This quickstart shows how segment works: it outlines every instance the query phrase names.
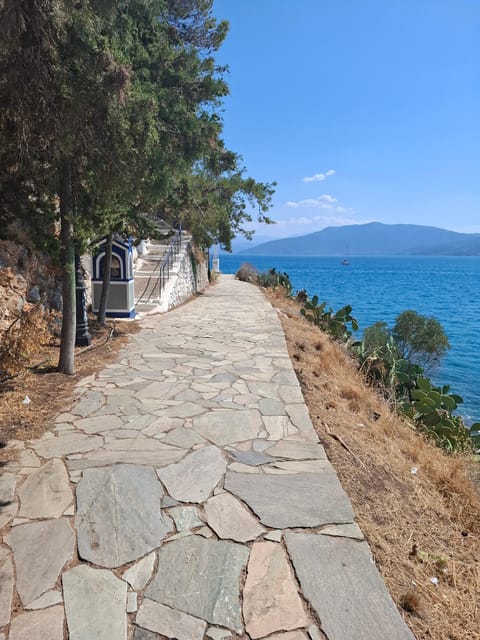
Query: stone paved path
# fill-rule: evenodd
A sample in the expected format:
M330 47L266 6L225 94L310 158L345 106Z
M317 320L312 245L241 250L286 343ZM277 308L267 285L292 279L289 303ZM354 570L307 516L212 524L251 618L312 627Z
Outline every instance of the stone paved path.
M394 606L372 561L369 549L353 519L352 509L313 429L286 348L284 336L275 312L256 288L223 275L220 283L192 302L165 315L148 318L115 363L78 384L75 401L39 441L9 444L20 450L17 462L4 468L0 481L0 525L4 531L0 551L0 638L15 640L151 640L163 638L186 640L264 639L282 640L405 640L413 638Z

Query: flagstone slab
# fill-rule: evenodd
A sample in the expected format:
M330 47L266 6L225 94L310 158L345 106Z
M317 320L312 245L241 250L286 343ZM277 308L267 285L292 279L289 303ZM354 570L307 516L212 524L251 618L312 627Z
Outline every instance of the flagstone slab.
M205 439L194 431L183 427L178 427L169 431L163 439L162 437L162 442L186 449L190 449L198 444L204 443Z
M203 640L207 625L205 621L199 619L149 599L145 598L140 608L136 617L136 624L148 630L156 632L168 638L174 638L177 640Z
M25 607L26 609L33 610L45 609L54 605L62 603L63 601L62 594L58 591L52 590L48 591Z
M127 451L121 450L117 451L103 450L98 450L89 454L85 457L80 459L67 460L67 468L71 471L83 470L88 468L103 467L107 465L113 465L122 463L136 465L143 465L151 467L160 467L172 464L185 456L185 450L166 445L165 448L152 451L143 450L137 451Z
M109 571L100 569L94 569L86 565L79 565L63 574L62 580L64 593L66 617L70 640L127 640L126 602L127 594L127 583L118 578Z
M283 402L277 399L273 398L261 398L258 403L259 409L263 416L277 416L286 414L285 406Z
M223 493L209 499L204 506L205 515L209 526L215 531L220 538L225 539L230 539L239 542L246 542L255 539L265 531L258 521L239 500L229 493Z
M161 636L158 634L147 630L140 627L136 627L135 629L134 636L134 640L161 640Z
M151 577L154 568L156 557L156 553L155 550L140 560L122 574L122 578L128 582L135 590L139 591L143 589Z
M321 444L299 442L291 440L278 442L266 449L265 453L272 456L282 458L294 460L305 460L326 459L326 452Z
M318 438L313 427L307 407L303 401L301 403L289 404L285 405L286 411L292 422L301 432L316 437L311 441L317 442Z
M374 564L367 543L345 538L336 538L328 536L297 533L286 533L284 538L304 595L311 604L322 623L322 628L326 636L338 640L386 640L414 640L414 637L400 616Z
M62 606L55 606L44 610L34 611L21 614L12 620L10 628L9 640L63 640L64 612Z
M4 526L14 518L18 510L18 505L19 507L17 500L12 502L5 504L7 505L0 506L0 529Z
M105 397L101 391L88 391L83 395L70 411L70 414L77 416L85 417L97 410L105 403Z
M193 418L193 428L204 437L218 446L222 446L251 439L256 438L263 425L259 411L254 409L244 410L239 409L227 411L223 410L213 411L207 413Z
M229 455L237 461L243 464L253 466L257 466L272 462L276 459L268 455L264 454L260 452L252 451L242 451L230 450Z
M189 530L196 527L202 526L205 524L198 518L198 508L191 506L177 506L170 509L169 514L174 520L177 531L182 531Z
M263 422L268 435L268 440L273 440L277 441L288 436L297 434L298 430L286 415L263 415Z
M74 432L52 438L48 440L32 443L32 447L42 458L58 458L68 454L86 452L103 446L103 438L97 435L85 435L81 433Z
M224 488L244 501L259 518L262 523L273 528L315 527L327 524L352 522L354 516L348 499L341 486L335 473L270 475L237 473L228 470L225 479Z
M157 573L147 588L145 594L150 599L211 623L220 625L241 634L243 630L239 590L240 578L245 568L249 552L248 548L237 543L207 539L197 535L171 541L160 548Z
M283 461L276 460L271 468L266 469L267 472L286 473L320 473L326 471L335 472L333 467L327 459L321 459L319 460L289 460Z
M2 505L6 505L14 500L15 494L15 489L17 480L17 476L15 474L3 472L0 476L0 510L2 507Z
M189 502L200 503L206 500L225 473L227 463L220 450L212 445L207 445L185 456L180 462L168 466L162 469L157 470L158 475L171 497L183 502Z
M14 581L14 572L12 558L11 554L6 551L6 549L0 547L0 627L1 627L9 623L10 619Z
M25 449L19 453L15 460L8 463L8 469L15 471L22 468L36 468L40 467L41 463L40 458L30 449Z
M78 539L78 549L80 557L102 567L114 568L142 557L157 547L173 527L172 520L161 512L160 503L164 492L152 468L137 465L119 464L112 467L100 469L86 469L77 487L77 514L75 521Z
M74 532L66 519L62 518L22 524L12 528L9 537L9 543L13 550L16 570L16 588L24 606L28 605L46 591L53 588L63 566L73 557L74 547Z
M290 631L285 633L280 633L269 636L268 640L308 640L308 637L301 631Z
M169 407L168 409L163 409L161 412L161 416L175 418L187 418L200 415L206 413L206 408L197 403L188 402L184 402L179 405ZM158 410L155 414L159 415Z
M73 495L70 487L68 475L64 463L59 459L53 459L29 475L17 491L20 501L19 517L34 518L58 518L73 501Z
M255 640L279 631L290 631L307 625L310 621L304 610L285 552L280 545L273 542L256 542L252 548L248 564L248 570L243 593L243 611L247 633Z
M142 430L142 433L147 436L151 436L155 437L156 435L161 434L175 428L184 426L185 422L185 419L180 418L160 417L156 417L152 423L147 427Z
M350 524L342 524L330 525L322 528L320 532L323 535L335 536L351 538L360 540L364 540L364 536L359 526L355 522Z
M286 404L300 403L304 403L304 398L300 387L297 383L297 385L279 385L279 390L278 394L281 400Z
M121 428L123 425L123 421L116 415L110 415L106 415L98 416L79 419L75 421L75 427L89 434L101 433L103 432Z

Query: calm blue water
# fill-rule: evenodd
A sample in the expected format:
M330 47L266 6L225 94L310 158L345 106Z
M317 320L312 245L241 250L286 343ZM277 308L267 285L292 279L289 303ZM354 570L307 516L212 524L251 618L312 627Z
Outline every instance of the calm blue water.
M361 330L379 320L385 321L392 326L397 315L407 309L413 309L424 315L433 316L439 320L447 333L451 347L440 368L432 378L436 384L450 384L452 390L465 398L460 412L469 421L480 421L480 334L477 327L480 317L480 257L351 257L351 266L342 266L338 257L279 257L220 255L220 270L224 273L235 273L242 263L249 262L262 272L274 266L279 271L287 271L295 290L305 288L310 296L317 294L321 301L325 300L335 310L350 303Z

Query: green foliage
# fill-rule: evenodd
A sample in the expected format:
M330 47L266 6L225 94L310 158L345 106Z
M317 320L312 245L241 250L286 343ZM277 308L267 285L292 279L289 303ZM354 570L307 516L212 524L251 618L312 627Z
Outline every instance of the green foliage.
M459 404L463 403L463 399L456 394L450 393L450 387L446 385L441 387L434 386L428 378L418 376L416 380L416 388L411 391L410 395L411 399L403 403L403 410L414 422L417 428L433 437L439 445L449 451L460 451L472 449L472 440L470 436L472 429L467 428L464 423L462 417L454 414Z
M450 347L448 339L440 323L434 318L421 315L413 310L406 310L397 317L392 332L393 338L402 357L420 366L426 371L431 371L438 366L442 357Z
M352 346L352 351L359 361L363 372L370 383L380 387L386 397L395 402L409 396L409 392L414 386L417 375L424 373L420 367L401 357L392 336L383 333L383 327L373 325L370 332L366 329L364 333L364 339ZM380 322L375 325L384 325L385 323ZM381 342L381 338L385 338L385 342Z
M275 288L279 286L283 287L287 296L291 295L292 289L292 285L289 277L286 272L283 273L277 272L275 268L272 268L265 272L258 274L257 279L258 284L263 287L268 288Z
M312 299L306 301L300 311L303 316L308 320L337 340L346 341L351 337L353 331L358 330L358 323L355 318L351 315L352 307L348 304L334 313L332 308L326 309L327 302L319 303L319 298L315 294ZM352 330L348 327L349 324Z

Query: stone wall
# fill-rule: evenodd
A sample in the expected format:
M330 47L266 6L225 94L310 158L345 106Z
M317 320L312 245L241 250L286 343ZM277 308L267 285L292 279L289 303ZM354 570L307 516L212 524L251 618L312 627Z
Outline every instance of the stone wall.
M208 276L208 265L207 261L201 252L193 247L191 243L187 242L182 251L179 257L178 271L172 278L164 293L165 298L161 303L162 310L168 311L182 303L197 293L205 289L209 285Z
M57 311L62 309L61 286L61 279L47 257L40 252L36 253L15 242L0 240L0 333L6 329L23 311L27 311L31 305L41 303L47 312L52 310Z

